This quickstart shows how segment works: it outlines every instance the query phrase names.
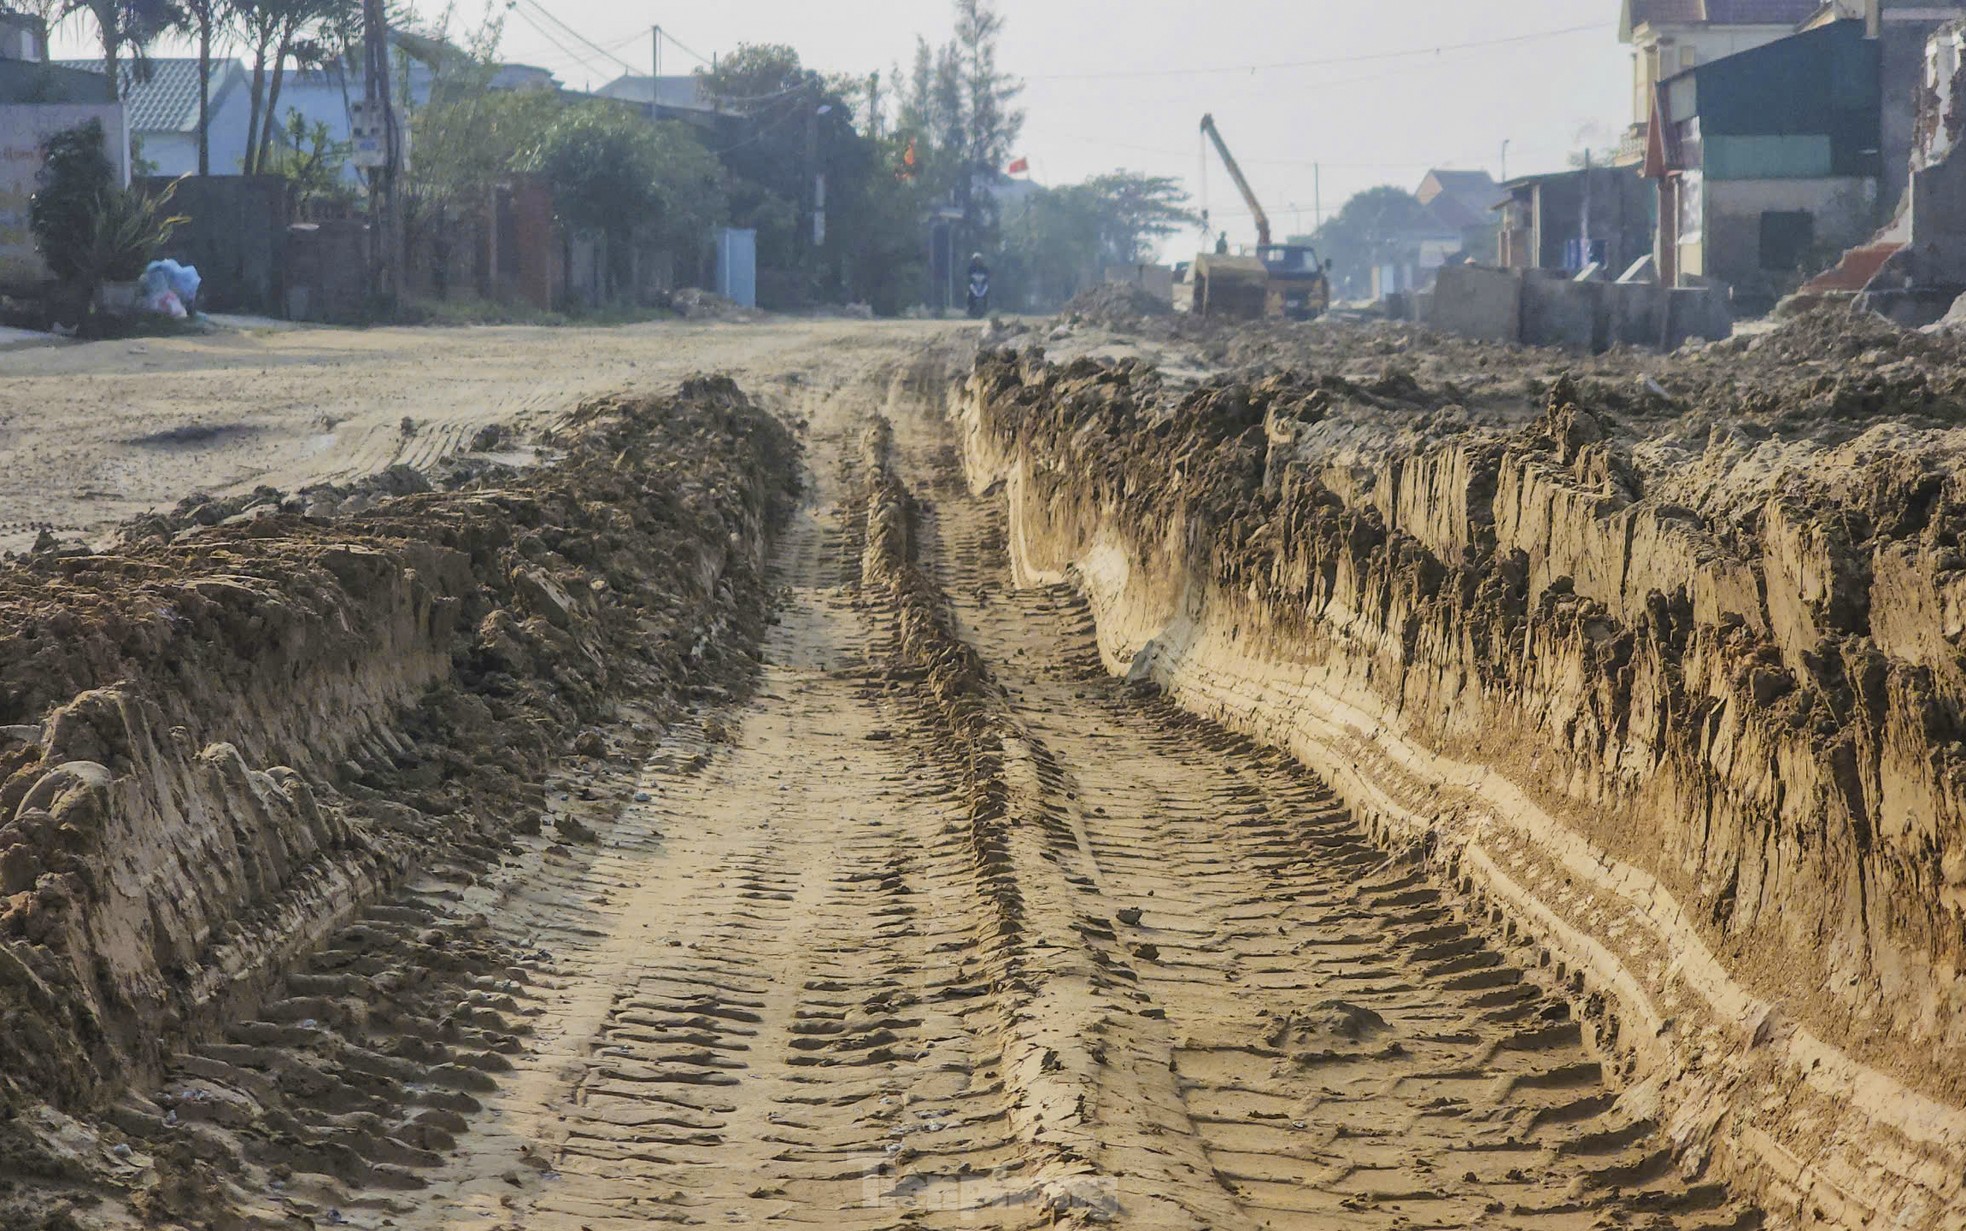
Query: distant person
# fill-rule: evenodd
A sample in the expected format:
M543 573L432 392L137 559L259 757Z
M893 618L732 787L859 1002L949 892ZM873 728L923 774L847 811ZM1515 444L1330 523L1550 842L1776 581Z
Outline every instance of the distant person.
M967 309L970 318L979 319L987 314L990 294L990 270L981 253L974 253L971 258L968 266Z
M1224 256L1228 254L1229 248L1226 231L1222 231L1218 236L1215 247L1215 254Z

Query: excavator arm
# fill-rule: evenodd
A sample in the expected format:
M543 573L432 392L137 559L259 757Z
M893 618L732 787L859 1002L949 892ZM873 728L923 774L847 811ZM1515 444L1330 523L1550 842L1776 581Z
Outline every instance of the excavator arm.
M1259 250L1268 248L1272 243L1271 225L1267 214L1257 199L1250 185L1222 137L1210 113L1201 118L1201 131L1209 138L1254 217L1257 229Z

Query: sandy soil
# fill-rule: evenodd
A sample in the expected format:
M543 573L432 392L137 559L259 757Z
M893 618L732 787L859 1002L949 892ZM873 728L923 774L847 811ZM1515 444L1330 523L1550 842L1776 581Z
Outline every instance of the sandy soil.
M1213 386L1184 422L1110 419L1124 383L1008 413L1022 385L1000 370L1005 438L1036 455L1116 423L1103 455L1062 463L1056 492L971 491L953 385L972 360L961 325L788 322L611 330L310 331L45 351L1 361L0 451L27 485L0 497L16 539L39 521L84 536L196 490L299 489L468 451L485 426L518 427L516 458L558 459L325 520L288 510L190 535L145 533L97 555L41 553L0 567L26 628L0 647L0 684L65 667L49 698L15 687L0 819L0 1024L70 1044L65 1090L15 1060L0 1064L0 1175L0 1226L112 1225L605 1231L660 1223L863 1227L1476 1228L1751 1231L1765 1215L1634 1085L1596 990L1430 863L1423 843L1389 843L1303 765L1109 672L1085 595L1014 571L1012 517L1059 516L1061 542L1187 483L1201 513L1271 500L1264 459L1360 407L1332 480L1393 453L1377 426L1413 419L1419 439L1458 431L1443 393L1395 371L1349 383ZM1525 422L1520 364L1486 378L1485 431ZM733 373L665 398L573 404L617 389L653 394L704 368ZM1191 541L1169 511L1141 514L1168 544ZM1217 558L1236 566L1265 539L1237 531ZM1580 450L1553 409L1548 450ZM794 508L791 438L805 449Z
M137 513L171 505L196 492L224 494L263 484L289 491L320 482L342 483L399 462L420 468L469 447L480 429L497 424L536 429L599 393L656 393L695 371L726 371L751 388L812 379L815 370L954 328L946 325L778 319L754 325L666 323L607 329L500 327L425 329L235 331L201 338L103 342L0 354L0 470L10 477L0 491L0 550L20 550L45 528L60 536L96 538Z
M782 603L753 700L703 711L646 760L618 769L636 801L597 829L602 849L480 902L529 975L516 1002L533 1039L424 1194L345 1191L335 1218L363 1226L607 1229L655 1222L950 1227L1112 1224L1131 1227L1739 1227L1758 1217L1718 1186L1685 1183L1650 1123L1623 1110L1564 999L1525 976L1534 953L1498 948L1413 865L1378 852L1319 783L1270 753L1135 694L1099 669L1084 608L1065 588L1020 592L1010 585L999 509L963 491L948 430L907 397L898 367L797 407L810 418L813 486L778 555ZM926 496L904 535L916 558L882 562L881 495L870 496L855 441L883 407L901 418L898 484ZM878 580L898 568L919 584L913 597Z

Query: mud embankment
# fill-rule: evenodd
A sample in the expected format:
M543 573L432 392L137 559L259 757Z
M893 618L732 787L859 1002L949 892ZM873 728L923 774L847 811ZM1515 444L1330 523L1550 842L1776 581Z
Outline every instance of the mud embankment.
M675 399L590 405L541 443L557 460L526 472L492 471L455 490L391 498L356 516L324 521L273 510L176 533L152 521L111 551L33 556L0 568L0 1031L0 1103L20 1136L2 1144L17 1173L30 1173L47 1111L90 1118L158 1077L171 1054L254 1010L303 954L421 866L460 852L495 862L509 834L539 828L546 769L629 700L660 716L702 687L737 686L767 607L761 564L771 523L794 481L796 445L726 380L691 381Z
M1344 383L1295 375L1216 380L1177 396L1138 363L1069 365L998 351L979 360L960 411L972 484L1004 486L1015 566L1025 581L1075 575L1092 602L1108 667L1157 681L1184 707L1292 749L1390 843L1422 843L1439 869L1545 942L1548 961L1577 988L1632 1081L1623 1098L1664 1124L1689 1174L1709 1167L1764 1196L1774 1217L1801 1225L1950 1225L1959 1222L1966 1148L1966 990L1956 974L1966 947L1966 790L1957 531L1966 526L1966 488L1914 462L1879 463L1838 503L1816 495L1749 495L1724 523L1646 493L1671 484L1635 465L1628 440L1560 383L1535 423L1458 439L1410 434L1369 451L1319 454L1311 429L1349 405Z

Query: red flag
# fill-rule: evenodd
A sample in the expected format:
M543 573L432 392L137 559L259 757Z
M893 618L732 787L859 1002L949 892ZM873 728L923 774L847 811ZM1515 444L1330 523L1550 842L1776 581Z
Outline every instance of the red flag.
M1009 164L1006 169L1007 173L1012 175L1025 174L1029 172L1029 162L1027 158L1020 157Z

